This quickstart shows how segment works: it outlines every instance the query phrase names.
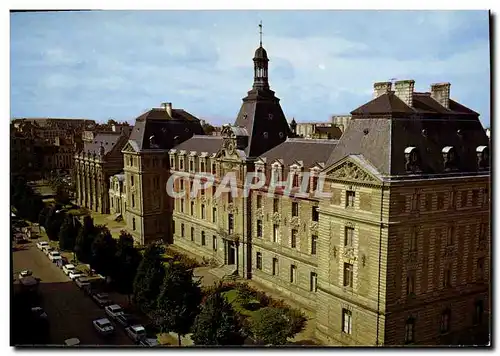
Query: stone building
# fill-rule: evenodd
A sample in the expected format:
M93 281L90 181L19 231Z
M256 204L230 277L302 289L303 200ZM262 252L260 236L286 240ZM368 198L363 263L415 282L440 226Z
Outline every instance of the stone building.
M331 139L339 139L342 133L340 128L331 123L320 122L314 123L296 123L294 118L291 124L294 123L296 127L296 135L299 137L308 138Z
M260 46L254 55L254 85L243 102L234 124L224 126L221 137L195 136L169 151L171 173L179 177L175 184L176 191L185 191L185 197L176 199L173 214L173 242L201 256L212 257L224 265L227 272L267 285L316 312L316 337L327 345L397 345L410 344L429 345L475 342L471 337L488 326L490 266L489 142L476 113L450 98L450 84L433 84L429 93L414 92L414 80L375 84L375 98L352 112L347 126L339 140L296 139L290 130L277 99L268 84L267 52ZM311 175L306 196L286 195L279 188L272 197L266 194L275 181L288 177L296 188L306 172ZM199 192L197 197L190 196L193 179L203 172L215 173L216 187ZM240 193L249 187L244 178L248 172L266 172L266 185L245 197ZM213 195L229 172L234 174L238 184L237 193L224 193L216 200ZM316 198L312 193L317 189L331 194L330 198Z
M110 213L109 187L110 177L122 171L123 169L123 157L121 151L127 142L128 137L120 132L104 132L100 133L96 133L91 142L84 142L84 148L74 156L74 170L77 198L78 205L100 213Z
M347 128L349 124L351 117L351 115L333 115L331 118L331 120L332 124L341 130L341 132L344 132Z
M126 190L125 173L120 173L110 177L109 190L109 202L110 214L116 215L122 219L126 211Z
M160 108L154 108L136 118L134 128L127 143L122 151L123 155L122 165L125 175L126 207L124 217L127 223L127 228L138 243L142 244L161 239L168 241L171 235L173 200L167 196L165 189L169 174L169 168L168 150L197 134L203 134L200 120L182 109L172 108L172 103L166 103Z

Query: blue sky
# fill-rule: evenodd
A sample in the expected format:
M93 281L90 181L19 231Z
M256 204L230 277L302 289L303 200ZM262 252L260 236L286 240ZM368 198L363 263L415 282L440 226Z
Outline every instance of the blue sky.
M490 76L488 11L276 11L112 11L45 13L11 13L11 117L81 117L103 121L112 118L131 122L143 112L167 101L215 124L232 123L253 80L253 54L258 45L258 22L263 21L263 43L270 58L270 85L279 97L286 116L301 122L326 121L330 115L347 113L371 99L373 83L391 79L415 79L417 91L429 91L431 82L451 82L451 97L481 114L483 125L490 125Z

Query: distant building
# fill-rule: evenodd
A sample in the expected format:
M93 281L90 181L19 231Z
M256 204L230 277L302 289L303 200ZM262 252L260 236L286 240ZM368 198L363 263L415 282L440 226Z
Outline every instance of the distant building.
M332 123L337 127L343 132L346 130L349 124L351 117L351 115L333 115L331 118Z
M315 123L296 123L296 133L297 137L309 138L326 139L339 139L342 133L342 131L332 123L324 122L317 122Z

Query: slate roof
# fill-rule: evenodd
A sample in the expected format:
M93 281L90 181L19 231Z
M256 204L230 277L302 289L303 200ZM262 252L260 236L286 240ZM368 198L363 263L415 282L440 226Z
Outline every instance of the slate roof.
M331 139L338 139L341 137L342 133L342 131L336 126L333 125L329 127L321 126L316 126L315 128L315 132L324 134L328 134Z
M177 143L183 142L191 137L195 134L203 135L204 132L199 119L182 109L172 109L172 118L164 108L154 108L141 115L136 119L134 128L130 135L130 141L134 142L133 146L138 150L149 149L170 149Z
M99 154L101 145L104 147L104 154L108 153L117 145L123 145L123 141L127 138L119 133L109 132L106 133L97 133L94 138L92 142L85 142L83 150L86 153L90 152L91 153Z
M223 140L224 139L220 136L194 135L193 137L174 147L174 149L179 150L186 150L187 152L196 151L199 153L206 152L210 154L217 153L222 146Z
M328 161L327 167L352 154L360 154L375 167L383 176L402 176L415 175L415 173L407 172L405 166L406 160L404 151L408 147L416 147L420 156L422 175L445 173L442 149L447 146L454 146L458 157L457 174L477 172L477 164L476 147L483 145L488 146L488 139L481 124L477 113L454 101L450 100L450 111L443 107L427 94L417 93L413 96L413 109L409 107L392 94L385 94L353 111L353 116L349 126L343 134ZM388 112L387 103L393 104L393 112ZM416 115L407 115L409 111ZM403 110L405 105L407 109Z
M326 163L328 159L338 142L338 140L316 139L288 138L285 142L264 153L260 158L266 158L268 167L274 160L281 159L286 168L297 161L302 161L303 165L306 170L314 166L315 163Z

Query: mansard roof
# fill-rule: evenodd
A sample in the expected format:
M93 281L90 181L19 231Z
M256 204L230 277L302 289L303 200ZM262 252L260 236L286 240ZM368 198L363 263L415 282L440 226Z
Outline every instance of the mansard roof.
M196 151L198 155L204 152L211 154L217 153L222 146L223 138L220 136L194 135L194 136L182 143L174 147L175 150L184 150L188 152Z
M287 138L287 140L274 148L266 152L259 158L263 160L264 159L271 164L277 160L282 160L283 164L287 167L299 161L302 161L303 167L306 170L314 166L319 162L326 162L339 141L335 140L319 139Z
M87 154L88 152L97 154L98 155L100 154L101 146L104 148L104 155L105 155L112 151L116 146L121 150L122 147L117 146L124 146L127 137L118 132L102 132L95 135L92 142L84 142L84 146L83 151Z
M139 150L150 149L161 149L163 150L172 148L177 143L182 142L192 137L194 134L203 135L204 132L199 119L182 109L171 109L172 116L171 117L165 108L154 108L139 116L136 120L134 128L130 136L130 140L136 143Z

